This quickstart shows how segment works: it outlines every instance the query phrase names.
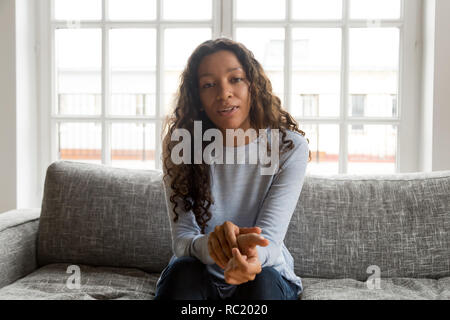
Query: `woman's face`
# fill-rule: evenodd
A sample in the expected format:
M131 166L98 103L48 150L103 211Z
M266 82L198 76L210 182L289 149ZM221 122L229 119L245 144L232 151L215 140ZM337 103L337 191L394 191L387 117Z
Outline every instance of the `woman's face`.
M222 132L225 136L225 129L235 129L242 128L245 132L250 126L250 119L249 115L250 107L250 102L249 83L246 77L245 71L234 53L226 50L222 50L204 57L200 64L198 69L199 89L201 103L208 117Z

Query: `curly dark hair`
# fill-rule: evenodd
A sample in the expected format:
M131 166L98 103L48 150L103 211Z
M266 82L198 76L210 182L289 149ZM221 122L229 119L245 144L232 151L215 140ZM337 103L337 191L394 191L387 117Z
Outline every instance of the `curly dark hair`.
M175 211L179 204L187 212L192 210L203 234L211 217L210 207L214 202L210 189L210 165L203 162L199 164L194 164L193 142L191 146L191 159L190 164L173 164L170 157L172 149L177 142L171 141L170 137L175 129L182 128L188 130L192 137L194 132L194 121L202 121L202 134L210 128L217 128L201 108L202 104L200 100L199 90L198 69L204 57L222 50L227 50L235 54L241 64L250 83L249 87L250 97L250 125L257 131L268 128L277 129L281 132L282 140L281 149L291 150L294 146L292 140L286 140L286 129L298 132L305 137L305 132L299 129L296 121L281 105L281 101L272 91L272 86L260 63L255 59L253 53L241 43L225 38L218 38L214 40L208 40L202 43L197 47L189 58L186 66L180 77L180 84L174 100L174 110L166 117L162 133L163 147L162 153L163 161L164 179L169 178L170 187L173 192L169 201L174 204L174 223L178 220L179 213ZM203 150L208 143L203 142ZM311 159L311 152L309 152L309 162Z

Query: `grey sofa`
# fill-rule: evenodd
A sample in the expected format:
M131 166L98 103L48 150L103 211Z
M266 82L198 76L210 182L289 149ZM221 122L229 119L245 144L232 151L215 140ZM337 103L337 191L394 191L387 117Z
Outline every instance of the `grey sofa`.
M16 210L0 214L0 299L153 299L158 275L167 264L172 253L171 240L160 171L130 170L58 160L48 168L45 182L44 195L41 209ZM450 299L450 171L443 172L400 174L381 176L362 176L340 175L325 177L308 175L289 227L285 242L295 260L295 272L302 277L304 289L300 299Z

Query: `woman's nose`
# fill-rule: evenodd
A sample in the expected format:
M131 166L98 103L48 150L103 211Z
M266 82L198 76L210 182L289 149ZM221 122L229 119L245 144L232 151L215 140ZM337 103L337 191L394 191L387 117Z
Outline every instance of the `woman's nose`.
M220 100L225 100L225 101L233 95L232 92L231 86L222 84L222 85L219 86L219 91L217 99Z

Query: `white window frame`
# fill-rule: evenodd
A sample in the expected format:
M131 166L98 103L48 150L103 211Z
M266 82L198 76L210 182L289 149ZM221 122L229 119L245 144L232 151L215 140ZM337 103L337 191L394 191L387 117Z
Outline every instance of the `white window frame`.
M243 21L235 19L236 0L213 0L213 20L203 21L161 21L162 11L161 0L157 0L157 19L153 21L129 21L111 22L107 21L107 1L103 0L103 17L101 21L82 21L81 28L97 27L102 29L102 114L98 116L68 116L56 115L54 111L56 106L54 55L54 30L59 27L67 27L67 21L53 21L53 0L39 0L37 49L38 53L38 83L40 114L40 150L39 165L41 182L45 177L46 169L49 164L57 160L57 147L56 130L58 122L71 121L100 121L102 125L102 164L110 165L110 137L104 128L110 128L112 121L152 122L156 124L156 144L155 157L157 170L161 170L159 161L161 153L159 136L163 119L161 113L163 106L163 81L164 29L174 27L212 27L212 38L223 36L234 39L237 27L285 27L284 101L286 110L291 110L292 74L292 49L291 40L292 27L333 27L342 29L341 78L340 116L335 118L313 117L296 119L302 124L338 124L340 129L339 173L347 173L347 142L348 124L385 124L398 125L397 144L396 172L418 171L418 122L419 106L420 46L418 46L421 29L420 18L421 0L403 0L400 20L377 20L381 27L398 27L400 31L400 58L398 84L398 118L350 118L344 106L348 105L348 32L350 27L367 27L368 20L349 20L349 0L343 0L342 20L299 21L293 20L291 14L292 0L286 0L286 19L276 20ZM156 98L156 116L106 116L105 112L109 97L109 69L104 67L108 64L108 30L112 27L134 27L139 28L152 27L157 29Z
M388 124L397 126L397 144L395 168L396 172L403 172L418 171L418 124L419 102L418 90L420 83L420 57L418 44L420 35L420 18L421 0L401 0L401 18L372 21L368 20L349 20L350 0L342 0L342 20L312 20L304 21L292 19L292 0L286 0L286 19L278 20L253 20L249 21L236 19L236 0L229 0L225 18L228 35L235 40L236 28L243 27L272 27L285 28L284 67L284 106L288 111L292 111L292 41L292 29L298 27L341 28L342 33L340 113L338 117L314 117L296 118L300 124L339 124L340 139L339 150L339 174L347 173L348 161L348 127L352 124ZM349 79L349 65L348 61L349 51L349 29L355 27L366 27L372 25L383 28L390 27L398 27L400 36L397 109L399 115L395 118L381 117L363 117L359 118L349 116L347 111L349 95L348 83Z
M39 16L40 24L39 36L40 58L40 101L41 111L40 115L41 131L41 136L43 140L40 168L41 168L41 179L45 174L45 168L51 163L57 160L57 124L65 122L100 122L102 127L102 164L111 165L111 143L110 138L111 124L114 122L155 123L156 133L155 165L157 170L161 170L161 164L159 160L161 155L161 147L159 141L159 136L164 119L162 113L163 107L164 77L162 68L164 53L164 34L166 29L173 28L188 28L207 27L212 29L212 36L216 39L220 34L220 16L222 0L212 0L212 20L193 20L173 21L161 20L163 7L162 0L156 1L157 11L156 20L150 21L108 21L108 1L102 0L102 19L97 21L62 21L54 20L54 0L41 0ZM152 28L156 29L157 48L156 57L156 116L120 116L106 115L106 108L109 103L110 93L110 86L109 53L109 30L116 27L125 28ZM102 110L101 115L91 115L87 116L79 115L56 115L56 101L55 82L56 76L54 63L55 59L54 47L55 43L55 30L59 28L98 28L102 30Z

